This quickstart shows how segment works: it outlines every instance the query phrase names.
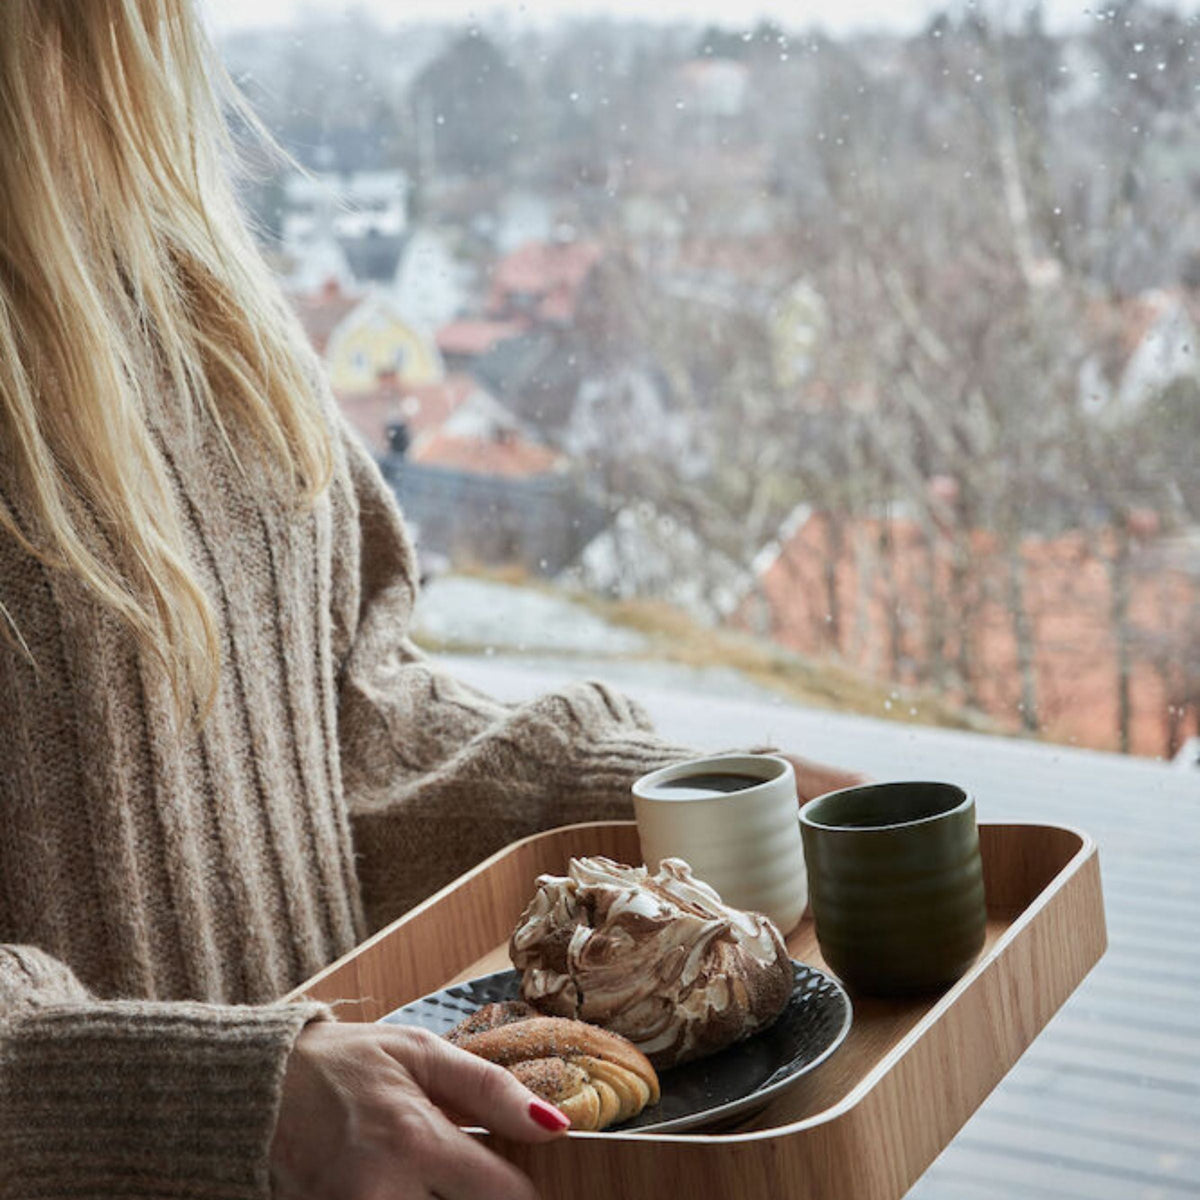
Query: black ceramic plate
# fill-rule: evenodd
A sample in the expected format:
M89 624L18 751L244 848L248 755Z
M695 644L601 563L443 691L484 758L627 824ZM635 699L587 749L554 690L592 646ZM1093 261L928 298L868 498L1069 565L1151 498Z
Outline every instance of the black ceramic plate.
M679 1130L725 1125L734 1117L743 1118L827 1058L844 1039L851 1025L851 1006L847 994L833 978L793 960L794 990L788 1005L777 1022L768 1029L707 1058L660 1072L661 1102L618 1127L622 1132ZM509 970L458 984L413 1002L382 1018L383 1022L420 1026L442 1035L484 1004L520 998L518 972Z

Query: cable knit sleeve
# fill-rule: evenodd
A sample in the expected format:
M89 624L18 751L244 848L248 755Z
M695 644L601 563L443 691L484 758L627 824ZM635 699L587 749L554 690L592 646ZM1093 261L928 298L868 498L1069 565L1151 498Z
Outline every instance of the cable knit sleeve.
M416 589L414 554L392 493L354 434L343 435L350 485L333 530L341 557L337 565L335 625L342 639L339 706L339 747L368 919L377 928L513 840L559 824L631 817L629 786L641 774L695 752L659 738L638 704L599 683L571 685L519 706L501 704L445 675L407 637Z
M63 964L33 947L0 946L0 1197L11 1200L58 1197L187 1197L191 1200L267 1200L270 1194L267 1157L278 1106L286 1058L302 1025L327 1011L315 1004L228 1007L196 1004L95 1000Z

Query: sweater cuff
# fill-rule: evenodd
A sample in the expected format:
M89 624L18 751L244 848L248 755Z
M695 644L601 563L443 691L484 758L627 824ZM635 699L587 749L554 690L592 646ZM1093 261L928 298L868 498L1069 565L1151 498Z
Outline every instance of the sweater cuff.
M630 807L632 802L630 788L637 779L662 767L701 756L702 752L693 748L665 741L653 733L624 729L618 729L579 744L574 749L575 758L571 768L577 772L581 790L587 793L619 793L626 807Z
M567 778L582 795L607 799L590 819L612 818L612 800L618 798L619 815L632 815L631 784L641 776L669 764L700 756L700 751L662 739L641 704L601 682L591 681L568 686L532 703L527 711L532 724L530 746L541 746L537 753L543 769Z
M10 1024L0 1032L0 1189L6 1200L43 1200L61 1196L188 1197L192 1200L265 1200L270 1194L268 1155L279 1106L286 1060L303 1025L330 1015L323 1005L308 1003L242 1007L117 1001L43 1008Z

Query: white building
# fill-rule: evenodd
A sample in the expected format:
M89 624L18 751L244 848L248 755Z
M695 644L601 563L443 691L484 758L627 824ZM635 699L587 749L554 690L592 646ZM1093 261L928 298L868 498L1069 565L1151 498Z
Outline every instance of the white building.
M407 241L398 263L392 290L397 306L414 325L432 333L458 316L466 306L472 294L470 271L455 256L443 236L430 229L415 229Z
M410 182L405 172L398 170L378 170L344 174L326 173L292 176L285 183L285 206L282 221L282 249L296 260L303 259L314 243L323 238L353 239L375 234L394 237L404 234L408 227Z
M1133 344L1114 376L1107 373L1101 361L1094 356L1084 361L1079 374L1079 395L1083 410L1098 421L1117 424L1132 418L1176 381L1200 376L1200 330L1182 293L1153 289L1139 295L1118 315L1128 329L1127 337Z

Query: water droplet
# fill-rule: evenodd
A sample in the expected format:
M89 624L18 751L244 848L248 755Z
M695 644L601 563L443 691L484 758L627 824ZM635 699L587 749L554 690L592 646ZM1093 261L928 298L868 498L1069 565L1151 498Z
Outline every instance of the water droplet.
M1133 44L1133 51L1136 53L1140 53L1144 51L1145 47L1144 43L1138 42Z

